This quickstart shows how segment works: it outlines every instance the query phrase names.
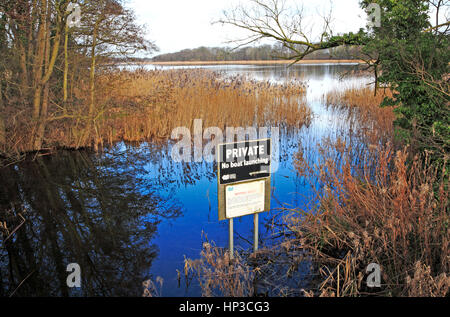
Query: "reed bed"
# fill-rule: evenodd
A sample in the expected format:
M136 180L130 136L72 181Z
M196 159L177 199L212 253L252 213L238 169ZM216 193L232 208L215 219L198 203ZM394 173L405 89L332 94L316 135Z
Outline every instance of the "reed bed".
M265 249L257 253L256 264L252 257L236 253L234 261L230 260L227 252L209 243L205 244L200 259L185 261L185 275L193 274L198 278L204 296L254 296L258 294L255 287L258 279L273 296L341 297L372 296L441 297L448 296L450 287L449 227L450 219L448 211L448 174L430 166L428 157L416 157L409 162L407 149L396 151L388 144L369 151L355 163L351 147L341 140L333 143L324 143L320 160L313 166L309 165L305 153L299 152L296 159L296 170L305 180L309 180L315 191L317 204L307 210L287 208L283 219L286 235L284 241L269 250ZM370 289L367 285L367 268L374 262L381 267L381 286ZM303 273L295 284L288 279L303 266L309 266L308 272ZM287 270L281 271L277 270L280 252L288 263ZM266 283L271 279L276 283Z
M413 156L409 148L394 144L393 109L378 107L385 96L390 96L391 92L387 91L375 96L370 89L349 88L341 93L334 90L324 97L328 106L348 110L349 119L354 121L350 129L356 130L357 138L338 139L333 141L328 137L319 144L318 155L300 150L295 158L295 167L299 175L313 190L312 204L304 208L282 208L284 215L282 221L285 234L284 241L268 252L266 261L255 269L247 259L239 258L237 264L241 273L239 295L253 294L250 281L263 272L261 279L274 274L275 251L285 250L291 266L287 272L278 275L278 289L283 290L280 294L333 297L352 296L378 296L441 297L450 295L450 258L449 254L450 218L448 211L448 174L445 163L440 168L432 164L427 153ZM201 253L200 265L194 267L200 279L213 282L217 289L229 289L230 282L224 280L223 267L227 255L216 251ZM310 270L304 277L308 283L304 288L288 285L286 277L302 265L311 264ZM367 284L368 275L367 268L373 262L381 267L381 287L370 288ZM206 291L210 285L201 284Z
M396 151L388 144L368 151L357 165L351 156L351 147L340 141L336 145L329 143L319 164L320 169L311 168L306 162L304 153L299 153L296 166L300 174L308 179L320 180L316 190L319 203L312 211L295 210L286 220L292 231L297 233L299 245L312 255L317 270L322 276L319 286L311 294L326 296L358 296L372 294L387 296L448 296L450 284L449 229L450 217L448 211L448 174L431 166L428 156L421 157L417 156L409 162L407 149ZM371 289L366 286L366 269L370 263L376 263L381 266L382 283L380 288Z
M307 255L294 243L289 239L279 245L261 248L255 254L244 250L235 251L234 258L230 259L228 250L219 247L207 241L203 243L203 247L198 260L185 259L184 278L188 287L192 279L197 279L202 290L202 295L208 297L218 297L222 296L231 297L286 297L301 296L305 294L304 285L308 284L310 278L308 274L309 266Z
M197 278L202 290L202 296L207 297L215 297L219 296L234 297L248 297L255 296L255 290L253 286L253 282L256 274L255 270L247 264L244 258L237 251L234 259L230 259L229 252L221 248L216 247L213 243L206 241L203 245L200 259L195 260L189 259L185 259L184 274L186 281Z
M202 119L204 127L218 127L222 129L229 127L241 127L271 125L285 125L291 127L299 127L310 122L311 118L311 111L302 99L305 89L301 83L295 82L289 84L275 85L268 82L256 82L240 76L224 79L218 73L201 70L180 70L176 71L151 71L125 72L108 76L104 81L113 82L126 82L122 84L117 84L110 103L116 106L117 113L127 104L125 114L126 120L116 116L105 129L109 131L114 127L116 136L131 141L138 141L144 139L167 139L174 128L179 127L191 128L194 119Z
M166 141L171 135L172 130L177 127L191 128L194 119L202 119L204 127L234 127L267 126L299 127L310 123L312 114L304 100L305 88L301 82L293 82L285 84L274 84L267 82L259 82L240 76L227 78L220 73L197 69L193 70L117 71L105 72L97 76L94 112L89 115L89 83L80 83L79 88L73 92L75 97L70 106L63 108L56 104L50 105L48 121L46 127L43 149L35 149L31 143L34 124L29 118L29 114L25 109L19 111L11 109L12 113L7 115L7 144L3 144L0 150L0 155L16 154L45 149L95 147L107 143L111 144L117 141Z
M395 114L392 107L380 107L380 106L385 97L392 97L392 92L388 89L378 89L376 96L372 88L364 87L354 87L350 86L345 89L337 90L333 90L329 92L324 96L324 100L327 106L337 109L343 109L348 111L348 116L353 128L352 130L357 132L360 136L364 137L365 141L371 144L385 143L392 138L394 131L394 126Z

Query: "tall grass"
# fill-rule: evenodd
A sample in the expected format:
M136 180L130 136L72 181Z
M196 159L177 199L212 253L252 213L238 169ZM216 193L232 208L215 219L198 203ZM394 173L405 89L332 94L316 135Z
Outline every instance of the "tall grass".
M379 91L375 97L371 89L350 87L342 91L332 91L324 97L328 106L348 111L348 117L352 124L349 132L358 135L357 142L363 145L363 151L358 150L354 143L347 143L339 138L336 142L325 141L319 150L321 159L312 166L308 159L308 154L300 151L296 158L296 168L300 175L310 180L316 192L318 204L310 210L296 210L285 219L291 230L297 234L297 243L312 256L316 271L321 277L317 282L318 287L310 291L309 295L336 296L360 296L374 293L385 296L448 296L450 281L449 243L448 174L432 165L427 154L412 157L408 150L395 143L393 123L395 116L392 108L381 108L380 104L386 96L393 96L390 90ZM366 286L366 268L371 263L380 264L382 271L382 287L374 290Z
M205 242L201 251L200 258L196 260L186 259L185 262L184 273L186 280L190 279L189 275L193 274L198 279L202 292L202 296L207 297L221 296L232 297L250 297L255 295L253 284L255 273L254 269L247 265L243 257L236 253L234 259L230 259L229 252L223 249L216 247L213 243Z
M154 282L152 279L147 280L142 283L143 288L143 292L142 296L145 297L162 297L162 290L164 282L163 277L162 279L159 275Z
M335 141L324 140L318 150L319 155L300 151L295 158L295 168L302 178L309 181L315 195L316 203L306 209L294 208L288 210L283 218L283 225L289 229L284 242L275 248L286 250L291 259L291 266L287 274L298 268L300 263L312 263L312 268L308 275L311 279L307 290L291 288L288 294L302 294L306 296L448 296L450 285L450 258L449 254L450 220L448 198L448 173L432 165L427 154L412 156L407 149L393 144L393 126L394 116L392 109L379 107L384 95L374 96L372 90L351 88L341 92L333 91L326 96L327 105L348 111L348 117L351 122L350 133L359 136L345 141L339 138ZM382 277L381 288L368 288L367 283L367 267L372 263L380 264ZM216 265L196 269L200 276L212 276L216 286L224 285L220 275L214 276ZM223 263L219 259L225 255L217 253L202 254L203 260L209 263ZM242 272L249 271L250 265L239 260ZM265 266L275 263L270 256ZM287 285L278 285L278 289L289 289ZM279 283L285 283L285 279L280 274ZM309 158L308 154L313 154L314 158Z
M202 290L202 296L250 297L275 296L283 297L294 296L301 296L304 292L302 286L307 284L310 279L307 275L309 268L308 256L290 239L274 247L265 247L260 249L255 253L251 253L245 250L235 251L233 260L229 258L229 253L226 249L218 247L207 241L203 243L203 247L198 260L185 259L184 276L188 287L192 279L197 279Z
M45 134L44 148L77 148L101 145L118 141L155 141L168 139L173 128L181 126L190 128L194 119L202 119L205 126L225 128L226 126L239 127L246 127L254 125L279 125L292 127L310 123L312 113L303 100L305 89L303 83L274 84L249 80L244 77L223 78L219 73L203 70L160 70L150 71L138 70L136 71L116 71L98 75L95 102L95 111L92 117L88 115L89 92L88 83L80 83L80 89L74 92L76 100L71 106L63 109L56 105L51 106ZM33 124L27 117L27 112L23 112L8 114L7 127L7 142L0 151L4 153L20 153L36 150L30 142Z
M385 97L392 97L392 92L388 89L380 90L374 95L373 89L368 87L356 87L350 86L345 89L333 90L327 93L324 97L324 101L328 107L347 111L349 120L352 125L352 130L360 136L364 138L367 143L372 145L386 142L392 139L394 131L393 124L395 117L392 107L379 107Z
M364 158L355 159L349 146L342 142L326 144L318 169L308 165L303 153L298 154L296 168L300 175L310 180L316 191L317 204L307 210L290 209L283 218L288 233L283 242L269 250L263 250L257 254L257 265L248 257L235 253L236 261L231 261L227 252L207 243L198 260L185 260L185 275L193 272L199 280L204 296L256 296L255 280L263 281L262 288L275 296L403 296L448 296L450 284L450 263L449 258L450 216L448 212L448 179L443 179L445 174L429 167L426 157L415 157L411 163L407 161L407 148L396 152L389 144L367 152ZM368 288L366 268L372 263L380 264L382 277L380 288ZM309 267L309 271L301 274L293 285L288 278L302 267ZM279 253L284 253L283 258L289 262L280 271Z
M304 153L299 153L296 167L301 175L319 181L320 186L317 190L319 202L314 210L306 212L299 211L301 216L287 217L291 230L297 233L299 244L314 256L317 270L323 273L323 281L319 289L323 295L348 296L365 294L372 292L365 287L365 270L370 263L378 263L382 269L382 286L378 291L381 295L404 296L444 296L449 293L450 279L447 275L450 269L449 254L450 219L448 211L448 179L438 175L447 175L431 167L427 157L416 157L408 163L408 150L394 151L390 145L382 146L366 155L355 164L351 154L351 148L344 143L337 145L329 144L317 170L305 164Z
M304 93L304 86L300 83L276 85L265 82L252 81L239 76L223 80L218 73L200 70L181 70L177 71L127 72L112 75L105 80L109 82L121 82L125 80L125 84L116 84L117 89L111 99L112 103L120 106L128 102L131 108L126 112L127 120L115 119L112 124L123 138L127 140L139 140L143 138L168 138L173 128L181 126L190 128L194 119L202 119L205 126L215 126L223 129L227 126L246 126L270 124L284 124L290 126L300 126L310 122L311 112L301 98ZM136 109L139 104L142 108Z

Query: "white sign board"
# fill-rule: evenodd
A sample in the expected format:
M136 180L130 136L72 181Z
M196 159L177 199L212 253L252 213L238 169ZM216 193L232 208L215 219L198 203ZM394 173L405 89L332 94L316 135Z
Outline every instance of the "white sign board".
M226 186L225 193L225 205L226 219L234 218L248 215L264 211L265 203L265 180L256 181L247 183L237 184Z

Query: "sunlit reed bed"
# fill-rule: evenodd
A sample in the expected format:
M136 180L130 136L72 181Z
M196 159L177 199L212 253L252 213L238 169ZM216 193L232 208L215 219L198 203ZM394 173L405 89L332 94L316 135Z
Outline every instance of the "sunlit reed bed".
M205 70L193 69L192 70L116 71L102 73L97 76L94 113L90 115L88 109L90 95L88 82L79 84L82 88L74 91L75 99L70 109L61 110L56 106L52 109L45 132L43 145L44 149L95 147L118 141L156 141L167 140L171 135L172 130L177 127L191 128L194 119L203 119L203 127L218 127L222 129L226 127L279 126L286 128L299 127L310 123L312 115L311 111L304 101L305 87L301 82L297 81L281 84L254 81L241 76L227 77L219 73ZM34 125L24 112L9 116L14 119L8 122L8 143L2 151L6 153L21 153L36 150L30 142Z
M310 122L312 114L309 108L304 101L305 88L303 84L299 82L281 84L253 81L241 76L223 78L219 73L202 70L172 70L168 71L149 71L123 72L105 76L102 80L115 87L110 96L104 96L107 101L109 111L99 129L109 142L119 138L124 140L135 141L145 139L167 139L174 128L179 127L191 128L194 119L202 119L204 127L218 127L222 129L229 127L269 126L299 127Z

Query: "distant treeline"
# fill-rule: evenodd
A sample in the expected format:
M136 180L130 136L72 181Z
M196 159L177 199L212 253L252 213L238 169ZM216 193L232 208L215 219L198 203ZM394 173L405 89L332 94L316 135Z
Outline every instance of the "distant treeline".
M255 47L243 47L238 49L234 49L227 47L201 47L193 49L185 49L181 51L173 53L163 54L154 57L152 60L156 62L189 61L234 61L257 60L277 60L289 58L290 54L288 49L279 45L263 45ZM359 59L360 55L360 49L355 46L342 46L325 50L317 51L307 56L305 59L313 59L317 60L332 59Z

